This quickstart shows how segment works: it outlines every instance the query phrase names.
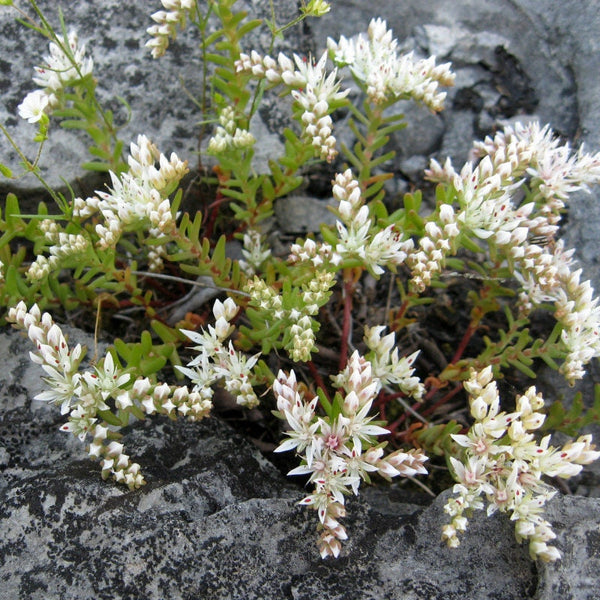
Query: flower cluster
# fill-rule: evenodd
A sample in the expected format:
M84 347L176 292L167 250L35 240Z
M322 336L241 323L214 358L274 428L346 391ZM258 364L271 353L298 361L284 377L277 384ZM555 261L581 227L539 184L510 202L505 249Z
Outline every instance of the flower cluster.
M330 291L335 283L335 274L324 269L318 269L312 275L310 281L303 283L299 288L285 287L283 294L278 294L274 289L256 276L246 284L246 290L251 296L250 305L259 308L262 314L266 313L273 316L275 323L265 323L269 327L273 325L284 333L282 342L293 361L309 361L315 345L315 335L318 325L312 317L318 314L320 307L326 303L330 295Z
M350 41L342 36L338 42L328 38L328 47L334 62L339 66L349 66L354 77L365 85L368 97L374 103L380 103L388 99L411 98L424 104L434 111L442 110L446 93L438 91L439 85L450 86L454 84L454 75L450 70L450 63L435 66L435 57L415 61L412 53L402 56L398 56L396 39L392 39L392 31L388 29L385 21L381 19L373 19L369 24L366 38L362 33Z
M201 394L203 398L212 398L212 393L211 385L219 380L224 380L224 386L226 390L236 397L237 403L248 408L252 408L258 405L259 401L252 387L251 380L251 371L258 359L259 354L248 357L234 349L232 343L226 344L226 340L235 329L231 322L239 310L233 299L229 298L223 302L216 300L213 306L213 313L216 320L214 326L209 325L207 330L200 332L181 330L193 342L197 345L193 348L198 351L198 355L185 367L177 366L178 370L187 376L194 385L193 391Z
M355 352L351 357L345 370L337 376L335 383L340 390L334 401L336 409L328 417L320 417L316 412L318 397L307 400L300 388L293 370L288 376L281 370L273 386L279 415L290 427L285 439L275 452L294 450L302 457L302 465L290 471L289 475L310 475L309 480L314 486L314 491L298 503L318 510L321 532L318 543L322 557L338 556L341 549L341 541L347 539L347 534L339 519L345 515L345 496L351 493L357 494L361 480L369 482L371 473L378 473L387 479L400 475L408 477L426 472L423 464L428 458L418 450L396 451L384 457L384 444L376 444L376 437L390 432L373 421L373 417L368 416L373 402L381 386L380 380L373 375L371 363Z
M241 267L247 275L253 275L260 270L261 265L271 256L271 250L263 244L263 237L260 232L254 229L249 229L244 232L242 254L244 258L239 261Z
M55 271L64 263L65 259L72 257L81 262L82 257L90 246L90 242L88 238L81 234L69 234L62 232L58 232L52 240L55 243L48 249L50 256L39 254L29 268L26 275L30 281L40 281L46 278L50 272ZM49 237L47 232L46 239Z
M230 107L226 107L221 112L219 116L219 121L220 125L217 129L214 136L210 140L208 146L208 151L212 154L217 154L226 150L233 149L244 149L253 146L256 141L254 137L248 130L237 127L235 119L235 113L234 109Z
M403 239L403 235L392 225L378 231L372 236L373 225L369 215L369 207L364 203L358 182L349 168L343 173L336 175L333 187L333 197L339 201L338 211L340 218L336 223L339 240L335 248L335 252L332 262L338 263L345 259L359 258L374 275L381 275L384 271L383 266L394 267L403 263L413 247L412 239Z
M114 440L115 434L98 413L109 409L107 401L122 393L122 386L129 382L130 375L121 371L114 363L112 354L108 353L100 365L92 372L79 373L79 367L84 355L83 348L78 344L75 348L70 349L60 327L55 324L48 313L41 314L36 304L30 309L22 302L9 310L7 321L26 331L30 340L36 345L36 352L31 354L32 360L41 366L46 374L44 381L49 389L37 395L35 399L60 404L62 414L69 414L69 421L60 429L74 434L83 442L89 434L94 438L88 451L91 456L104 459L102 464L103 476L111 474L118 481L122 481L132 488L138 487L144 483L137 463L133 463L122 451L122 445Z
M411 286L419 292L423 292L431 283L433 276L442 270L446 256L456 251L456 239L460 232L456 221L456 217L453 207L449 204L442 204L439 209L438 218L439 224L432 220L425 223L424 234L419 240L417 248L412 248L408 255L406 262L411 270Z
M330 3L324 0L309 0L308 4L300 7L304 15L309 16L319 17L325 15L330 11L331 7Z
M316 63L312 58L304 59L295 54L293 61L282 53L278 55L277 61L268 55L262 56L254 51L249 55L242 53L236 64L236 71L246 72L259 79L266 79L272 86L283 84L295 100L295 106L301 121L305 137L309 140L318 155L323 159L331 162L337 154L335 138L332 134L333 124L330 114L348 94L349 90L339 91L340 84L337 80L337 69L328 74L326 70L327 53L324 53Z
M147 377L139 377L133 381L131 375L116 363L112 353L108 352L93 370L81 372L80 366L85 353L80 344L71 350L61 330L48 313L41 313L36 304L29 311L23 301L9 310L7 321L26 331L37 350L30 358L46 372L44 380L49 389L38 394L35 399L60 405L62 414L69 414L68 421L59 429L71 433L84 442L89 435L92 440L88 448L89 457L101 460L103 478L111 477L133 489L145 484L139 465L132 462L117 440L120 436L119 430L130 422L130 417L142 418L146 415L160 414L175 418L180 415L196 422L208 415L212 407L212 384L224 379L224 388L235 395L239 403L248 407L255 407L259 402L249 382L251 370L258 357L247 358L234 350L231 344L226 347L223 341L232 333L233 327L230 322L239 309L230 298L223 303L217 300L214 305L215 324L202 333L184 331L188 337L198 344L199 356L184 367L177 367L192 380L193 389L154 382Z
M386 326L369 327L365 327L364 341L371 352L367 357L371 364L373 374L380 382L382 386L392 384L398 387L404 394L420 401L425 392L425 387L415 374L413 365L420 351L415 352L408 356L400 358L398 349L395 345L395 332L382 336Z
M186 161L181 161L174 152L168 160L146 136L139 135L136 143L131 143L131 151L128 161L130 171L119 176L109 171L113 187L107 192L97 191L97 196L85 199L75 198L73 205L73 213L75 217L86 218L99 212L105 222L96 224L95 230L99 237L99 247L104 248L115 247L124 231L137 229L142 224L150 225L149 234L154 237L159 237L170 230L174 225L174 218L168 196L188 170Z
M162 414L174 419L180 414L192 421L199 421L207 416L212 408L212 403L207 395L197 391L189 391L186 386L174 386L163 383L156 383L147 378L138 377L129 389L123 389L115 385L111 395L114 400L114 405L120 414L127 415L122 420L123 426L127 425L130 415L141 418L145 415ZM131 489L140 487L144 482L137 463L130 463L129 457L123 453L123 445L113 440L105 447L104 442L107 436L113 436L117 428L103 423L92 430L93 440L88 449L89 456L93 458L104 458L101 463L103 479L110 476L117 482L126 484ZM115 367L110 352L104 362L103 369L96 369L96 374L84 373L83 377L89 380L103 379L109 384L124 383L129 380L128 374L120 375ZM64 431L69 431L76 435L88 431L80 427L86 418L84 406L78 405L71 413L68 423L60 428Z
M292 359L296 361L309 361L315 345L315 330L317 326L311 317L317 315L321 306L325 304L330 294L330 290L336 281L333 273L321 269L314 272L314 278L302 286L301 293L302 304L297 308L292 308L288 313L289 320L293 323L285 332L284 341Z
M555 135L548 125L542 127L536 121L525 124L518 123L513 127L507 127L492 138L488 137L482 142L475 142L473 150L473 157L491 156L495 165L502 161L502 156L510 157L516 175L525 174L529 179L529 186L533 193L533 199L540 208L542 215L548 215L551 225L558 223L559 214L569 194L579 190L589 190L590 186L597 184L600 178L600 153L592 155L585 152L583 146L573 153L568 143L563 143ZM536 228L536 224L532 222L531 227ZM535 232L536 236L544 232Z
M459 211L450 219L453 234L465 230L492 244L505 254L517 280L521 283L521 305L525 308L547 302L555 302L555 317L565 327L561 335L565 350L565 361L561 369L568 381L582 378L586 364L595 356L600 356L600 313L589 282L580 283L580 271L571 271L571 251L565 251L562 242L554 239L567 194L600 183L600 153L591 156L580 150L572 156L568 145L560 145L548 127L541 128L536 122L525 125L518 125L474 146L474 156L482 158L476 166L469 161L458 174L448 160L443 167L433 160L427 174L431 180L450 182L456 191ZM525 185L529 192L523 201L522 189ZM435 271L435 261L431 260L430 273Z
M43 115L48 115L62 104L63 91L65 87L72 85L92 73L93 65L92 58L85 58L85 45L79 46L77 34L72 30L60 46L52 41L49 45L50 55L44 58L46 64L41 67L35 67L35 74L33 81L42 88L29 93L18 108L19 115L31 123L39 122Z
M290 263L310 262L315 267L319 267L333 263L334 255L331 245L325 242L316 242L308 237L300 243L295 243L290 246L290 251L288 259ZM339 264L339 255L334 258Z
M484 508L483 496L487 499L487 515L498 511L510 513L515 525L517 541L529 539L529 551L532 558L538 557L545 561L553 561L561 557L559 551L547 543L556 537L550 525L541 515L544 505L557 492L542 480L542 476L568 478L579 473L583 464L588 464L600 457L600 452L594 450L590 435L584 435L560 448L549 447L550 435L546 436L538 443L533 432L540 428L546 416L540 412L545 402L533 387L517 398L515 413L500 412L499 396L490 365L477 374L474 370L465 386L470 396L470 410L475 421L467 435L452 435L453 439L465 449L464 460L450 459L457 483L452 490L457 496L448 500L445 510L453 519L443 530L443 537L451 548L459 544L458 533L465 532L467 520L464 515L468 510Z
M146 31L153 38L146 42L145 46L151 49L152 57L156 59L164 55L169 44L169 39L176 39L177 26L184 27L187 14L194 9L196 3L195 0L161 0L162 6L167 10L161 10L156 12L151 15L156 24L149 27Z
M178 413L192 421L198 421L208 416L212 406L212 391L208 386L190 391L186 386L171 386L165 383L157 384L152 382L148 377L136 379L132 387L119 393L115 399L115 406L121 410L140 408L145 414L151 415L157 413L167 415L174 418Z

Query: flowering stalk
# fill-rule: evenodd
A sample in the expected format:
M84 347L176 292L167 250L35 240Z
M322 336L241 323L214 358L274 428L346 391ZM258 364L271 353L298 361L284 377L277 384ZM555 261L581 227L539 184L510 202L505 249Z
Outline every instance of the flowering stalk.
M115 248L125 231L135 231L144 226L154 238L164 237L166 242L175 229L175 219L168 196L177 186L182 177L188 172L187 161L181 161L174 152L168 160L146 136L139 135L136 143L131 142L131 152L128 160L129 172L118 175L110 171L112 186L108 192L96 191L97 195L86 199L75 198L73 202L73 216L84 220L99 213L104 221L95 225L95 232L98 237L98 247L102 249Z
M333 197L339 201L338 212L340 218L336 223L338 237L334 252L330 260L335 265L354 265L358 262L376 276L383 274L386 266L391 269L403 263L413 245L412 240L406 237L393 225L382 228L376 226L370 216L369 206L365 202L361 192L359 182L354 177L352 171L349 169L342 173L337 174L333 184Z
M47 376L43 379L50 389L37 395L35 399L60 404L62 414L69 414L69 421L60 429L74 434L83 442L88 435L94 437L87 453L96 458L102 458L103 478L111 474L118 481L123 481L132 489L138 487L144 483L137 463L131 462L128 456L124 454L122 445L115 441L108 441L115 436L109 429L108 421L113 421L107 401L122 393L122 386L129 382L131 375L120 371L115 365L112 354L108 353L99 367L92 372L79 373L79 367L84 355L83 349L79 344L71 351L59 326L55 324L48 313L41 314L36 304L29 311L23 302L10 310L6 320L25 330L36 347L36 352L31 354L32 360L41 366ZM122 422L117 418L117 425Z
M443 167L433 159L427 175L431 180L447 182L455 191L458 210L443 204L446 225L439 240L452 236L440 249L439 260L430 260L413 254L407 261L413 268L413 278L422 289L445 257L456 250L456 238L460 235L462 240L468 235L489 245L490 251L496 260L505 259L512 274L520 285L520 302L522 315L527 315L532 308L546 301L555 303L555 317L562 326L561 337L565 361L560 369L571 384L583 376L585 364L600 353L599 330L599 310L589 281L580 283L581 271L571 271L573 251L564 249L563 242L555 240L560 214L568 194L600 182L600 153L593 155L584 153L582 149L572 156L568 145L559 145L549 128L533 124L509 128L494 138L474 146L475 155L482 157L477 166L468 162L458 174L448 160ZM429 247L434 248L436 242L427 242Z
M277 61L268 55L262 56L254 51L250 55L242 53L236 64L236 71L249 74L258 79L265 79L271 87L283 85L286 92L294 98L294 115L302 124L304 137L312 146L316 154L330 163L337 154L335 137L331 134L333 123L330 114L337 108L343 105L349 90L340 91L340 84L337 80L337 69L328 74L326 73L327 52L323 54L318 61L313 61L312 58L304 59L294 53L293 61L283 53L279 54Z
M366 36L359 34L356 39L348 40L343 35L337 43L331 38L327 39L329 51L336 65L349 67L355 80L363 87L370 101L375 104L381 103L388 99L410 98L421 102L434 111L442 110L446 92L438 92L439 85L453 85L454 79L449 63L435 66L435 56L422 60L414 60L412 53L401 56L397 53L397 40L392 37L392 31L387 28L386 21L379 18L371 20Z
M208 330L201 333L187 330L182 331L191 341L197 344L194 349L198 351L198 356L189 363L187 367L177 366L178 370L189 377L194 385L194 391L201 392L205 395L212 396L211 384L219 380L224 380L224 388L236 397L237 403L248 408L254 408L260 403L251 385L252 376L251 372L258 359L258 354L249 358L234 349L232 343L225 344L225 340L230 336L234 328L231 321L235 316L239 309L230 297L223 303L216 299L212 310L216 320L214 327L209 325Z
M478 373L472 370L470 379L464 385L470 397L469 401L471 414L475 421L466 435L452 434L452 439L465 449L462 461L450 456L453 475L458 483L453 488L456 497L450 499L444 508L453 520L443 528L443 537L449 546L454 547L459 544L458 534L465 531L467 524L466 512L484 508L483 496L486 500L488 516L497 511L509 513L515 524L515 534L518 541L529 540L529 554L546 562L560 559L560 552L548 543L556 537L550 525L541 515L545 504L557 491L542 480L542 476L569 478L579 473L585 464L589 464L600 457L600 452L594 450L590 435L584 435L560 448L549 446L550 434L537 442L534 432L543 425L545 415L539 412L545 402L533 386L517 398L515 411L511 413L500 412L500 401L491 366Z
M92 438L87 450L90 457L100 460L103 478L110 477L134 490L145 483L138 464L131 461L119 439L121 429L129 424L131 419L143 419L145 415L162 414L174 419L180 414L195 422L207 416L212 408L213 384L222 380L226 390L235 395L239 404L251 408L259 403L251 384L251 371L259 356L248 358L224 343L233 330L230 321L239 309L230 298L222 303L217 300L214 305L215 324L202 333L183 331L191 340L197 343L198 357L179 370L190 378L193 384L191 392L186 386L174 386L153 381L147 377L138 377L132 381L132 375L117 364L112 353L108 352L94 369L81 372L80 366L86 351L79 345L71 350L60 328L52 319L49 313L42 313L35 304L28 310L23 301L9 310L7 321L24 330L37 348L30 358L46 372L44 380L49 389L37 395L35 399L60 405L62 415L68 414L68 422L59 428L76 436L83 442Z
M293 371L288 375L280 371L272 387L277 401L278 415L290 428L283 442L275 451L279 452L295 450L302 460L301 465L290 471L289 475L309 475L309 482L314 484L314 491L298 503L318 510L320 535L318 544L322 558L339 555L342 541L347 539L347 534L339 519L346 515L345 496L351 493L357 494L361 481L370 482L370 473L378 473L386 479L401 475L406 477L426 473L423 463L428 459L420 450L396 451L384 456L385 443L377 443L375 437L388 434L388 430L377 424L369 414L373 402L381 386L381 381L373 375L371 363L354 351L346 367L335 379L335 385L339 390L327 415L323 418L317 414L318 396L307 400L298 385Z
M160 0L164 9L156 12L151 15L156 24L148 28L147 32L152 38L145 44L151 51L152 57L156 59L164 55L169 44L169 40L176 38L177 26L183 28L190 13L196 6L196 0Z

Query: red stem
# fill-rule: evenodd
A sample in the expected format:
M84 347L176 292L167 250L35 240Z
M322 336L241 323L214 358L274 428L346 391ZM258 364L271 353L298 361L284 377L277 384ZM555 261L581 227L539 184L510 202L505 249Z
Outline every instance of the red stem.
M407 309L408 309L409 303L408 299L407 299L405 300L404 300L397 313L395 317L397 319L401 319L404 315Z
M455 353L450 362L450 364L456 363L462 356L471 338L477 329L477 325L471 322L467 328L459 344Z
M442 398L432 405L426 409L421 412L421 415L424 416L431 414L440 406L441 406L450 400L454 396L458 393L463 389L463 385L459 382L454 388L445 394Z
M316 384L323 392L328 400L331 401L331 400L324 382L315 365L312 361L308 361L307 364L309 370Z
M406 420L408 413L406 412L401 415L400 415L398 419L390 424L386 425L386 428L390 430L392 432L394 432L401 423ZM423 403L415 403L410 407L414 410L422 404Z

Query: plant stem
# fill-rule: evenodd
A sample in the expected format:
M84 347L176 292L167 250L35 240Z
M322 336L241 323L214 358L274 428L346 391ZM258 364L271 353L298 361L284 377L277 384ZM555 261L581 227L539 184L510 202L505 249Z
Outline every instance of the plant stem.
M326 397L331 403L331 399L328 392L324 382L313 361L308 361L307 364L308 367L316 385L322 390Z
M459 382L454 388L446 393L442 398L432 405L426 409L422 411L421 416L430 415L434 413L437 408L443 405L449 401L453 397L460 392L463 388L462 382Z
M462 356L470 340L476 331L478 324L472 321L467 328L449 364L453 364L457 362Z

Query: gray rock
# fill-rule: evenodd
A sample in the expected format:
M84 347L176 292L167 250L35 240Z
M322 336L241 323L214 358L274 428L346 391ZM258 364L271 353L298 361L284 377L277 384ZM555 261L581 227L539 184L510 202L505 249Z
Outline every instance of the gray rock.
M294 194L277 200L274 205L274 211L278 228L282 233L299 235L302 234L319 232L321 224L335 225L336 220L334 214L327 208L337 206L337 203L332 199L328 201L322 200L309 196Z
M424 170L428 167L429 161L427 157L422 155L414 155L401 162L399 166L400 170L404 175L413 180L418 181L422 178Z
M469 159L469 153L472 147L472 140L476 137L474 127L474 116L470 111L456 110L451 113L447 119L447 135L444 136L442 146L438 155L451 158L457 169Z
M565 598L572 600L597 600L600 596L598 585L598 573L600 569L600 528L598 521L599 500L574 496L560 497L559 502L551 502L548 507L547 516L557 534L557 543L563 553L563 559L557 565L538 564L540 578L538 584L536 598L544 599Z
M417 25L414 30L414 35L417 43L421 49L429 55L434 56L439 60L446 60L450 57L459 38L464 35L464 30L457 24L450 26L434 24Z
M393 143L400 156L408 158L415 155L430 155L438 149L444 134L444 122L442 116L432 113L427 109L410 101L404 101L397 104L398 111L404 115L406 124L405 128L393 134Z

